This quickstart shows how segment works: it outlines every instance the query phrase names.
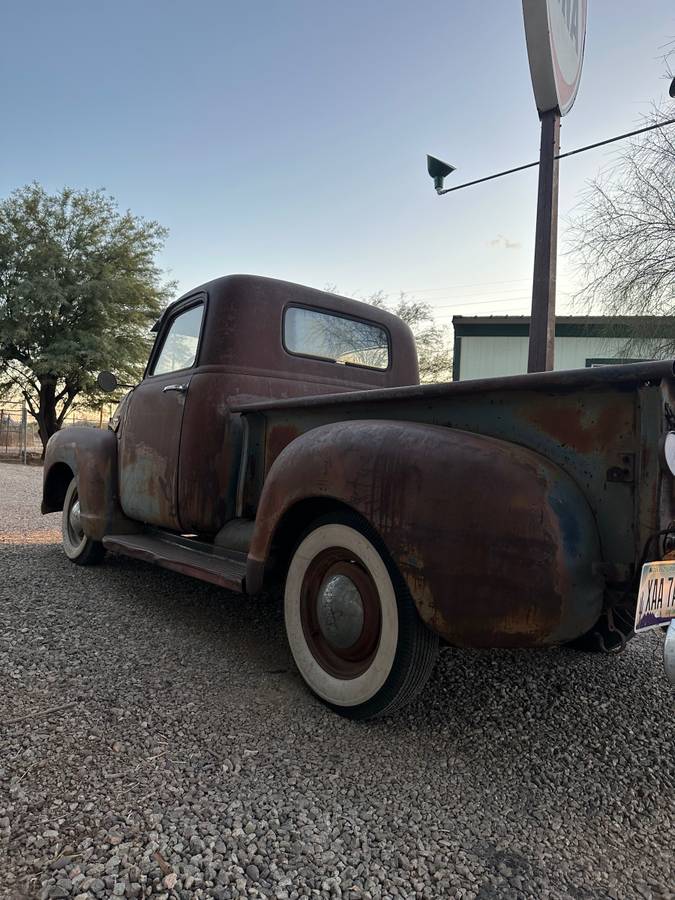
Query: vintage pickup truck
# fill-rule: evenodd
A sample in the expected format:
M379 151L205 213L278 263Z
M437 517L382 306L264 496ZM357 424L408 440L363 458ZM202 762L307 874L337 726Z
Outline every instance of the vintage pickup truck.
M641 568L672 553L670 531L674 519L675 385L672 363L649 363L448 384L419 385L415 344L409 328L395 316L354 300L271 279L241 275L219 278L184 295L163 312L143 379L122 401L107 430L68 428L52 436L46 451L42 512L62 511L63 546L69 559L82 566L99 562L107 550L139 558L250 596L283 584L286 633L297 667L312 691L339 713L361 719L393 711L418 694L432 671L440 642L462 647L523 648L581 642L607 650L621 649L633 632ZM665 562L642 582L640 627L663 625L671 618L675 564Z

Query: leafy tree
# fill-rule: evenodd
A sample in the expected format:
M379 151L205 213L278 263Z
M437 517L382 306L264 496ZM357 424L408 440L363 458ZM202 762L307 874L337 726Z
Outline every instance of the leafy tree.
M645 317L674 315L675 308L675 126L667 126L636 137L619 156L614 167L590 183L570 224L569 241L571 252L576 256L585 285L575 299L586 309L600 309L612 315L645 316L632 343L632 351L640 353L639 345L644 342L644 352L651 356L673 351L671 347L655 345L655 322ZM647 124L672 117L675 104L669 103L654 111Z
M448 328L438 325L433 317L432 308L429 304L409 297L405 293L401 293L396 301L390 302L385 295L380 293L369 298L367 302L389 310L408 324L414 335L418 356L420 379L422 383L436 383L452 380L452 355Z
M69 409L78 398L94 403L101 399L94 381L99 370L114 370L122 382L138 380L147 357L149 330L167 299L171 285L164 283L155 259L168 233L161 225L118 210L115 200L100 191L77 191L66 188L51 196L37 182L17 190L0 203L0 391L19 391L26 399L29 412L36 419L43 445L61 426Z
M355 298L374 306L388 311L396 315L409 325L413 333L417 350L421 383L437 383L452 380L452 356L449 329L437 324L433 317L432 308L429 304L415 299L402 292L395 301L391 301L388 295L381 290L367 297L355 296ZM331 284L325 289L339 294L337 287Z

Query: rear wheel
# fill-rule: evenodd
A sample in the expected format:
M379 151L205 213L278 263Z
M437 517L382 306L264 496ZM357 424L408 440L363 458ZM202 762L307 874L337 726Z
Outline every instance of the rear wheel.
M365 719L393 712L411 700L422 690L432 671L438 652L438 638L422 622L403 580L380 539L359 516L347 513L323 518L314 523L294 552L287 576L284 600L286 630L292 654L303 678L312 691L337 712L350 718Z
M94 565L101 561L105 553L105 549L102 543L86 536L82 527L77 479L73 478L66 493L62 514L62 540L64 552L71 561L79 565Z

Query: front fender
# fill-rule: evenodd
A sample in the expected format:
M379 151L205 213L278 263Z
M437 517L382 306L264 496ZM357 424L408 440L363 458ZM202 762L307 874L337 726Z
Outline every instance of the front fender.
M452 644L479 647L521 647L561 643L586 633L600 617L604 585L597 565L601 560L598 533L590 507L577 484L550 460L524 447L486 436L433 425L368 419L324 425L300 435L282 451L270 469L262 491L248 560L247 585L259 585L278 522L292 506L308 498L331 498L352 507L377 529L405 580L422 618L431 628Z
M43 514L61 510L67 486L73 476L77 476L82 526L86 536L100 541L104 535L112 533L127 533L139 530L141 526L124 516L119 504L118 493L117 439L112 431L80 426L73 426L55 433L48 442L45 453L43 476L43 496L41 510Z

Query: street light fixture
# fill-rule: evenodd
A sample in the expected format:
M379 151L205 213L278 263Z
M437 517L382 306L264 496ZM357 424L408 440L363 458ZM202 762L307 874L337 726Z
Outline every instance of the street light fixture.
M433 156L427 155L427 167L429 175L433 178L435 190L439 193L443 190L444 178L455 171L455 167Z
M434 179L434 185L438 194L442 195L526 170L540 165L540 160L531 162L470 181L446 188L442 187L443 177L456 169L431 156L427 156L428 169L429 173ZM554 160L560 160L594 149L667 126L675 124L675 118L671 118L600 141L571 150L554 156ZM674 78L670 88L671 96L675 97L675 80ZM432 172L432 166L445 167L448 171L442 172L438 169ZM436 179L440 177L440 183Z

